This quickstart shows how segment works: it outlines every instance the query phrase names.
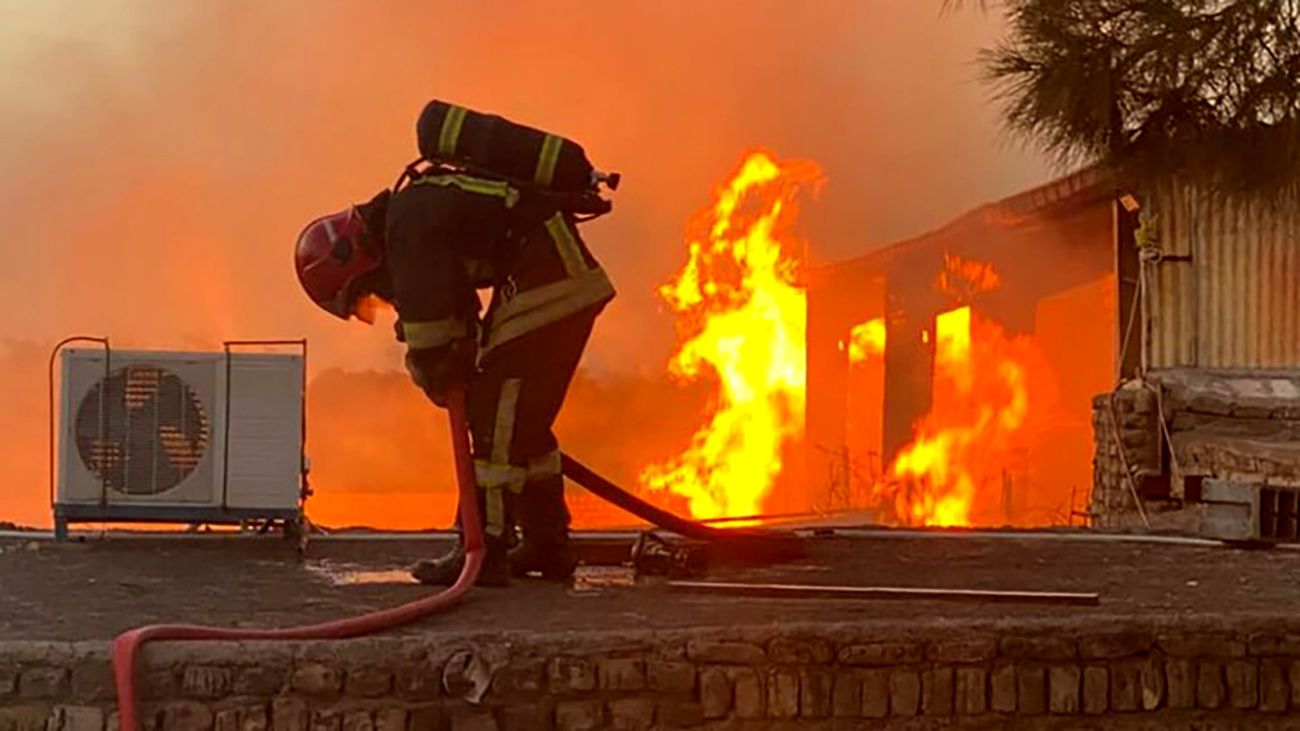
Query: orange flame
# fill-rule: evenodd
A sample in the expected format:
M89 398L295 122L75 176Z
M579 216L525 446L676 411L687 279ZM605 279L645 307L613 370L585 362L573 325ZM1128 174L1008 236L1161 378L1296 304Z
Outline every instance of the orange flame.
M975 294L992 291L1001 287L1001 279L990 263L966 259L956 254L944 254L944 268L935 280L935 288L939 291L965 301Z
M848 357L851 364L861 363L870 357L883 355L886 344L886 329L883 317L877 317L851 327L848 348Z
M783 445L803 434L806 366L805 319L807 294L796 278L802 261L802 244L791 237L788 230L796 215L795 195L803 188L820 180L819 168L809 162L780 162L764 151L749 153L737 173L717 191L715 203L695 221L706 234L689 240L687 262L658 293L676 313L680 345L669 364L671 374L682 379L717 378L719 390L706 423L696 431L689 446L678 456L646 468L640 478L644 487L685 497L695 518L757 515L783 466Z
M1007 472L1029 437L1031 374L1046 367L1033 339L1027 336L1008 337L1003 328L965 306L936 315L934 327L935 362L931 410L914 426L913 440L898 453L881 483L875 487L874 501L900 523L912 525L955 526L990 523L1006 517ZM962 262L960 272L980 272L978 282L998 282L996 273L988 264Z

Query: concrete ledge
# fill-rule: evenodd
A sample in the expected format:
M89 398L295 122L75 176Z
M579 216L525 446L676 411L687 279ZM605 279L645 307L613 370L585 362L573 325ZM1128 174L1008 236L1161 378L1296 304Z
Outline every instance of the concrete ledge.
M146 649L140 673L148 729L190 731L424 731L428 729L636 729L693 727L738 729L901 728L1060 728L1081 722L1113 728L1180 728L1212 719L1257 728L1281 727L1285 712L1300 707L1300 619L1284 614L1134 620L1118 617L1023 621L799 624L647 631L439 633L330 642L166 642ZM0 731L102 731L115 729L115 705L107 642L0 642Z

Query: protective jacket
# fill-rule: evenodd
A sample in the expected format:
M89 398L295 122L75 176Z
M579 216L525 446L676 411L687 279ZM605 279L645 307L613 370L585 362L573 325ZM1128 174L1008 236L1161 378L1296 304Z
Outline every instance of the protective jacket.
M616 294L611 282L579 236L573 216L504 182L435 169L392 194L384 207L384 267L389 277L390 295L397 309L399 336L408 346L408 365L415 375L437 369L454 353L457 341L476 339L480 364L505 343L586 310L599 308ZM492 288L491 304L482 316L476 290Z

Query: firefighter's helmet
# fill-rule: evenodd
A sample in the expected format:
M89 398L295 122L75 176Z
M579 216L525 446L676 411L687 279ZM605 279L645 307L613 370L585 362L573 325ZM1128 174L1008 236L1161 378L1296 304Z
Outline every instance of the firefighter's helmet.
M366 293L358 291L357 280L380 267L380 259L368 249L369 240L367 228L355 205L346 210L321 217L308 224L299 235L295 249L295 265L299 280L309 297L324 310L344 320L356 314L357 305Z

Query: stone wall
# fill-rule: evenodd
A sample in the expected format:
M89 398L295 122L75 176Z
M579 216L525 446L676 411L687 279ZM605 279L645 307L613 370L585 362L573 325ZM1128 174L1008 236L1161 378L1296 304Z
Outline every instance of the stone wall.
M1185 728L1196 720L1219 719L1263 729L1282 724L1291 709L1300 710L1300 621L1259 619L1236 627L1220 621L1141 623L1096 619L1087 624L967 625L936 623L905 629L896 626L822 625L653 632L464 637L427 635L316 643L175 643L148 649L142 673L146 728L167 731L378 731L703 728L732 729L907 728ZM0 731L112 731L116 725L107 643L0 643Z

